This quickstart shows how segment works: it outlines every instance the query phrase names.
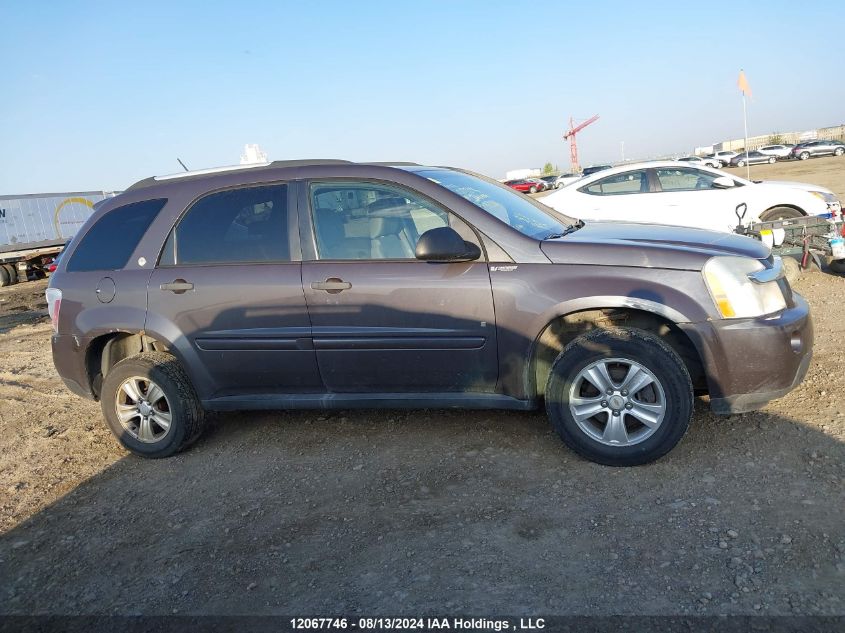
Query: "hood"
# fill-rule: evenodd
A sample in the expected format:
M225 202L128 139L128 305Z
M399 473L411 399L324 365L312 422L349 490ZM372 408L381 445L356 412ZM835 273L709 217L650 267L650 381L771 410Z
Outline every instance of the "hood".
M756 181L755 184L782 186L809 191L818 191L835 195L831 190L817 185L799 182L787 181L774 181L767 180L763 181Z
M723 255L744 256L760 259L768 258L770 251L762 242L738 235L693 228L643 223L629 223L605 221L586 221L583 227L563 237L542 241L541 248L549 259L555 263L699 270L710 257Z

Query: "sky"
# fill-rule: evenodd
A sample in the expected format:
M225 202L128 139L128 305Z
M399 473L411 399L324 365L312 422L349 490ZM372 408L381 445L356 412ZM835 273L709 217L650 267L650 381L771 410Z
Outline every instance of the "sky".
M632 158L691 152L694 147L743 136L741 95L735 82L743 67L753 92L748 109L750 135L845 124L845 60L839 28L845 21L843 0L740 2L609 2L387 1L251 2L50 2L0 0L0 194L123 189L141 178L179 171L178 156L193 170L237 163L245 143L258 143L271 159L340 158L358 161L404 161L461 166L501 178L507 170L553 163L569 169L569 145L561 138L571 116L580 121L598 113L601 118L578 135L581 164L617 161Z

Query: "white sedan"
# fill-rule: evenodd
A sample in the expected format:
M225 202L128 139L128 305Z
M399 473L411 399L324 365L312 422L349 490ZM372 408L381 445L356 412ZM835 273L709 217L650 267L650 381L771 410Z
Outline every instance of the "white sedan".
M717 168L723 166L720 160L714 157L710 158L707 157L691 156L684 157L678 158L678 162L686 162L686 163L698 166L703 166Z
M792 149L795 145L778 144L773 145L769 145L761 147L756 151L766 155L773 156L777 159L786 159L791 157Z
M798 183L757 183L707 167L694 167L684 163L667 161L624 165L590 175L543 198L544 204L571 217L586 219L630 221L696 227L732 233L739 222L736 211L743 203L747 210L741 219L741 224L809 215L818 215L842 209L835 194L824 188Z

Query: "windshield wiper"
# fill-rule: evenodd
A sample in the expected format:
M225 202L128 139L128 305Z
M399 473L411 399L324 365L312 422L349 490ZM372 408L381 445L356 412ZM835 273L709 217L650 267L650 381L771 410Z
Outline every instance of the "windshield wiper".
M568 226L564 231L557 233L553 233L548 235L543 238L543 240L547 240L552 239L561 238L576 231L584 226L584 222L582 220L578 220L575 224Z

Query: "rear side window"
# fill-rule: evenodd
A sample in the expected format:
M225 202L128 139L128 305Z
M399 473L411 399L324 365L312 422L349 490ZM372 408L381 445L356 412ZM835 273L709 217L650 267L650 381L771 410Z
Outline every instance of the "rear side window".
M278 262L290 261L287 197L287 185L275 185L234 189L208 195L195 203L187 212L169 237L159 265L197 265Z
M90 228L74 251L66 267L67 272L79 272L105 270L118 270L125 266L149 226L166 203L166 199L155 199L125 205L115 208L104 215Z

